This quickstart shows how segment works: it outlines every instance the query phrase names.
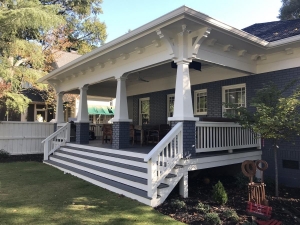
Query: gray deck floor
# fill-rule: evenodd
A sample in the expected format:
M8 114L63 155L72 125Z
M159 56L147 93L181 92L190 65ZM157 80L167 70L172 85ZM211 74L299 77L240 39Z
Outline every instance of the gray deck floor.
M124 151L134 152L148 154L155 146L154 144L144 145L140 145L140 143L136 143L132 145L131 143L129 146L129 148L123 149L121 150ZM97 139L95 140L90 140L88 146L98 147L101 148L105 148L112 149L112 145L109 142L109 140L106 144L105 141L102 145L102 140Z
M223 156L233 154L244 153L248 152L252 152L261 151L255 148L248 148L246 149L237 149L233 150L233 153L228 153L228 151L219 151L209 152L197 153L196 156L192 157L193 158L200 158L218 156ZM135 143L134 145L130 144L129 147L130 148L122 149L119 150L130 152L142 153L147 154L155 147L155 144L144 145L140 145L140 143ZM112 146L109 142L107 143L104 142L102 145L102 140L97 139L95 140L90 140L88 146L92 146L95 147L112 149Z

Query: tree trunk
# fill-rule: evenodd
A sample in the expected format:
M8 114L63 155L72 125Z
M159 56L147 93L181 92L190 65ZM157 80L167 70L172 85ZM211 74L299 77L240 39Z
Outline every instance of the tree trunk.
M279 192L278 188L279 190L278 185L279 187L278 182L278 167L277 152L277 146L275 142L274 147L274 153L275 169L275 196L277 197L279 196Z

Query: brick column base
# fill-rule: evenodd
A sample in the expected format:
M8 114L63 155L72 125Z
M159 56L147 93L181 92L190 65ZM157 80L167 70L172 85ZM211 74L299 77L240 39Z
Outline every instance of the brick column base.
M187 158L191 157L196 156L195 146L196 140L196 128L195 121L171 121L171 127L174 127L178 122L182 122L183 124L183 158Z
M76 125L76 144L89 144L89 123L75 123Z
M114 122L113 125L113 129L112 148L115 149L119 149L128 148L129 146L130 137L129 132L130 132L129 127L130 123L128 122Z

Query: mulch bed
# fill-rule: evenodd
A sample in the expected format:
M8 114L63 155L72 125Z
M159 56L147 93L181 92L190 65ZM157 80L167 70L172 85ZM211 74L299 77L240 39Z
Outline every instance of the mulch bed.
M189 198L183 199L178 194L178 186L173 190L171 194L164 203L155 209L160 212L186 224L208 224L204 218L205 214L197 210L196 206L201 202L210 205L210 212L214 212L218 213L224 225L242 224L246 221L253 221L257 218L247 215L246 211L247 199L248 201L247 186L239 188L236 182L236 177L224 176L220 177L210 177L210 184L204 184L204 177L198 177L189 180ZM282 207L288 208L288 211L297 210L293 212L300 211L300 189L296 188L280 187L280 198L275 198L272 194L274 193L273 184L266 181L267 187L266 193L269 204L273 209L272 218L281 221L286 225L300 224L300 223L289 214L283 211ZM218 179L222 182L227 192L228 198L227 205L221 206L215 203L212 198L212 186L217 183ZM222 212L227 209L232 209L236 211L239 217L239 222L233 222L229 219L225 218L222 214ZM170 204L175 199L179 199L186 203L186 208L181 209L177 209Z

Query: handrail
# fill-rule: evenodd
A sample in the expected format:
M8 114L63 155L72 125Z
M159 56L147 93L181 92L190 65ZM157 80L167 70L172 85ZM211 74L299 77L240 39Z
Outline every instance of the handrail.
M180 122L175 125L163 139L145 156L144 161L148 163L148 192L147 190L148 197L154 197L157 193L157 187L161 184L163 180L171 171L179 161L183 154L183 140L182 142L183 137L182 132L183 134L183 124L184 123Z
M44 142L53 138L69 124L67 122L65 125L57 130L45 139L41 142L43 145Z
M144 162L148 162L152 157L153 155L157 155L157 154L161 149L161 147L170 142L176 136L178 132L182 130L182 122L180 122L176 124L168 133L151 151L144 157Z
M63 127L60 128L55 132L42 141L42 144L44 144L44 160L48 160L50 154L51 155L53 153L63 145L65 145L65 143L70 141L70 123L66 123Z

